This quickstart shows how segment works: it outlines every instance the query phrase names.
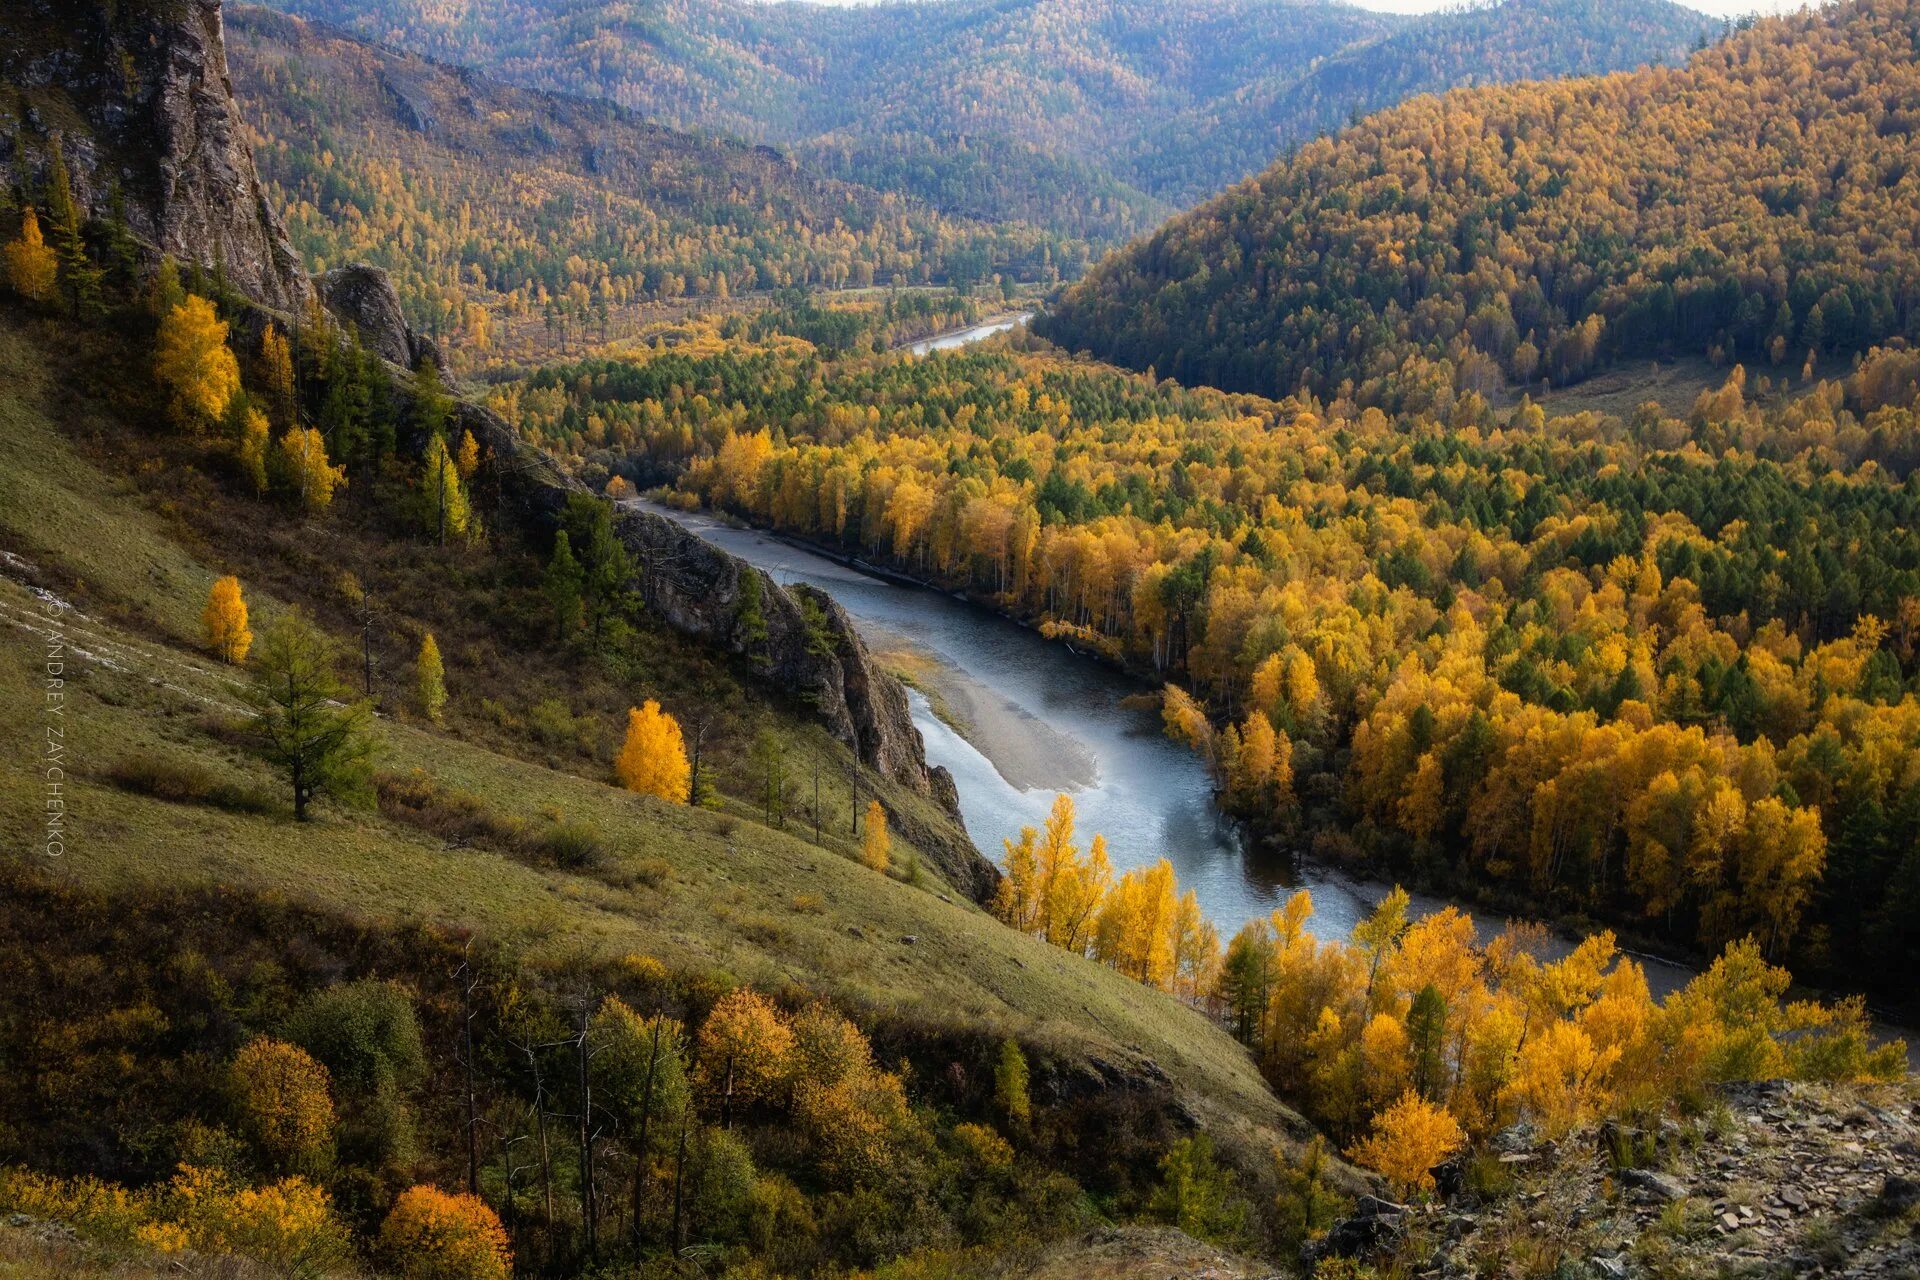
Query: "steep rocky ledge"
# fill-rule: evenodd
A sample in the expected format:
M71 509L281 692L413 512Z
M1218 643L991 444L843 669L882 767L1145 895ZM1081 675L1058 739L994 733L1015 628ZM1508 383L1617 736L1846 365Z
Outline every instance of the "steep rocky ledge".
M122 197L129 230L151 252L221 270L233 287L268 307L286 311L308 300L313 289L259 180L230 88L219 0L0 0L0 81L14 90L0 105L0 161L18 180L44 180L56 139L64 153L77 199L95 218L107 218L116 189Z
M961 833L957 792L947 770L926 764L922 735L914 728L904 687L875 663L843 608L827 595L807 586L782 587L756 567L701 540L670 519L648 512L622 509L614 528L640 564L639 585L648 608L677 630L747 661L768 683L806 703L833 734L871 768L941 806L954 820L950 827L935 827L898 811L890 815L902 835L926 852L948 883L976 900L984 900L998 884L998 872ZM505 420L478 405L462 404L459 417L501 469L510 519L549 529L570 493L587 491L548 456L526 444ZM750 582L757 585L757 625L752 619Z

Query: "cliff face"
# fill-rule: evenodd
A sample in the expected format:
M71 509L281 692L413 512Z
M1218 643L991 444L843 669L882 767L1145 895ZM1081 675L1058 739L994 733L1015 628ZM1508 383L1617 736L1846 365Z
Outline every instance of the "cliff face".
M834 735L872 769L940 805L954 820L953 828L941 831L914 823L908 814L891 815L903 835L925 851L950 885L980 901L997 886L998 872L959 831L958 802L954 782L943 768L928 767L903 686L873 660L844 610L830 597L807 586L782 587L762 571L696 537L669 518L625 508L616 515L615 529L640 564L640 586L648 609L677 630L747 661L773 686L804 701ZM502 469L512 518L550 526L569 494L585 488L543 454L523 443L504 420L479 406L462 405L461 420Z
M123 0L111 6L92 0L0 0L0 83L12 91L0 100L0 160L19 180L43 180L54 141L60 141L78 201L96 217L106 218L115 188L121 193L130 230L149 250L223 271L230 284L263 305L285 311L305 302L313 292L276 212L265 198L232 96L218 0Z

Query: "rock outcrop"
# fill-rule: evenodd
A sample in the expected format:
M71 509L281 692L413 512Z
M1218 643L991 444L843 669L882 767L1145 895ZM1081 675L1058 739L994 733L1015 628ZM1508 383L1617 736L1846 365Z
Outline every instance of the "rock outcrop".
M678 631L746 661L771 685L803 702L866 766L941 807L954 821L937 827L896 809L890 815L900 833L928 855L947 882L976 900L985 900L998 884L998 872L960 832L957 792L946 770L928 766L902 685L874 661L845 611L829 596L807 586L783 587L758 568L704 541L669 518L629 507L617 513L615 529L640 564L640 585L647 608ZM461 405L460 420L501 468L507 517L550 527L570 494L587 490L543 453L525 444L502 418L479 406Z
M442 363L439 352L431 340L412 331L406 322L401 302L388 274L383 269L365 264L352 264L323 273L315 282L326 307L340 322L352 325L365 348L391 364L409 369L424 357Z
M1443 1202L1407 1207L1366 1199L1303 1253L1303 1262L1341 1255L1406 1273L1450 1277L1491 1276L1507 1270L1515 1221L1526 1223L1534 1241L1562 1257L1562 1272L1621 1280L1662 1275L1766 1274L1896 1280L1920 1272L1920 1097L1912 1076L1900 1085L1827 1085L1780 1081L1722 1086L1715 1108L1698 1118L1667 1117L1648 1129L1625 1129L1617 1123L1550 1141L1535 1137L1491 1144L1499 1173L1442 1185Z
M11 116L0 129L0 161L19 179L44 179L57 141L66 160L77 200L96 218L106 218L118 190L129 229L147 251L220 271L232 286L264 306L289 311L311 298L311 285L258 178L230 87L219 0L122 0L115 5L58 0L0 0L0 79L12 92L0 109Z

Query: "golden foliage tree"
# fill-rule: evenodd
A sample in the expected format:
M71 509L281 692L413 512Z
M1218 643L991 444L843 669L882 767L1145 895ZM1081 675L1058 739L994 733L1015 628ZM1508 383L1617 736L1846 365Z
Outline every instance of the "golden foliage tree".
M229 1069L230 1090L244 1129L266 1157L280 1168L309 1172L323 1168L331 1160L335 1119L327 1069L298 1046L259 1036L242 1047Z
M262 331L260 347L260 367L263 390L276 410L284 416L291 416L294 407L295 375L291 345L285 334L270 320Z
M415 665L415 689L417 702L422 713L435 724L441 723L447 698L442 657L434 635L428 631L423 637Z
M53 296L57 285L57 262L55 251L46 244L34 208L28 206L23 209L20 234L4 246L4 259L8 284L20 296L34 302L44 302Z
M786 1017L768 999L750 990L741 988L718 1001L701 1026L696 1041L701 1083L709 1092L731 1087L733 1100L746 1103L773 1099L784 1093L793 1073L796 1037Z
M886 812L876 798L869 804L865 818L866 828L862 838L861 860L869 868L884 875L891 870L891 840Z
M238 362L227 345L228 325L220 319L212 302L196 295L188 295L162 317L156 342L155 375L168 396L170 417L182 428L196 433L221 420L241 383Z
M417 1185L400 1194L380 1229L378 1246L387 1259L407 1280L506 1280L511 1273L512 1255L507 1235L496 1213L480 1198L464 1193L449 1194L427 1185Z
M437 433L429 437L423 459L419 480L422 506L422 521L438 542L444 545L448 539L467 535L472 523L471 507L458 464L448 450L444 437Z
M329 507L337 488L346 485L346 468L329 464L324 435L316 428L294 425L285 432L280 441L285 475L289 486L304 510L317 513Z
M630 790L680 804L688 801L691 773L681 728L674 716L661 710L657 701L649 699L639 709L630 709L627 733L621 750L615 762L615 774L621 785Z
M210 647L225 663L238 664L245 661L254 638L248 622L248 611L238 577L228 574L216 580L212 585L202 616L203 629Z
M269 486L268 451L270 439L270 425L267 415L248 404L238 424L238 437L234 442L237 463L257 496L265 494Z
M1408 1090L1375 1118L1372 1133L1347 1153L1360 1163L1382 1174L1398 1192L1406 1196L1429 1191L1435 1186L1431 1171L1465 1144L1465 1134L1449 1111Z

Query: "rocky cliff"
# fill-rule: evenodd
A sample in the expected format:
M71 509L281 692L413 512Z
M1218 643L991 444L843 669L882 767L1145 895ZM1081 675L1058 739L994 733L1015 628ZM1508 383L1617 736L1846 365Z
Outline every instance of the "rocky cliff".
M629 507L617 513L615 529L640 565L640 587L648 609L675 629L744 660L771 685L808 705L834 736L876 772L932 800L954 818L950 827L917 823L909 813L891 813L898 831L926 853L949 884L978 901L987 898L998 884L998 872L960 832L957 791L947 771L926 764L922 737L913 725L905 691L896 678L877 666L844 610L830 597L807 586L782 587L759 569L707 543L666 517ZM510 519L549 528L569 495L586 489L545 454L525 444L506 421L480 406L461 405L461 425L472 432L501 470Z
M56 142L65 156L78 202L97 219L107 217L116 190L122 195L129 230L151 252L221 270L232 285L266 306L286 311L304 302L313 292L277 214L264 195L231 93L218 0L0 0L0 83L12 91L0 102L0 159L16 180L35 185L44 180Z

